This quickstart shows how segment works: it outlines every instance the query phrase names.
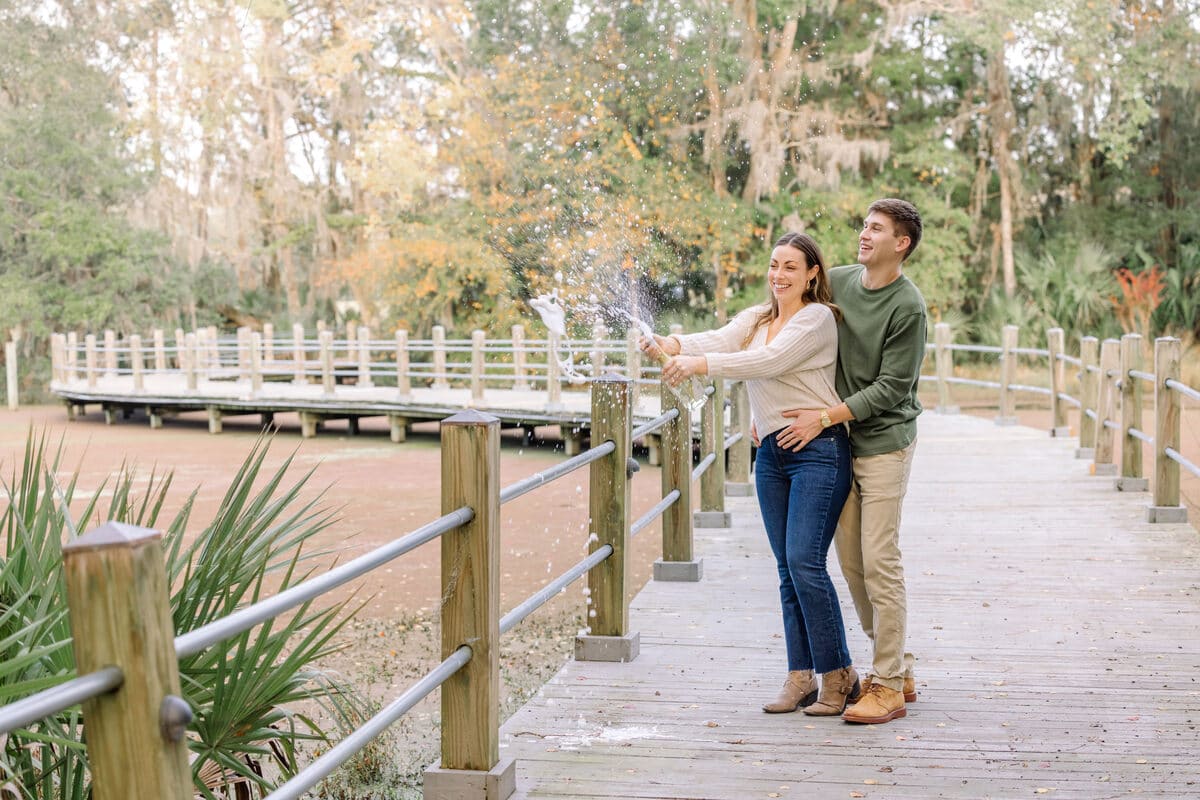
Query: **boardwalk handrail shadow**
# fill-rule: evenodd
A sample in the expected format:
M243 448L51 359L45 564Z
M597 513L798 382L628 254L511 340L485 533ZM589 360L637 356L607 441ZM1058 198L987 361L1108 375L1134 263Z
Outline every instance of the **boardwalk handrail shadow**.
M661 416L635 428L631 414L633 383L615 374L592 381L592 448L553 467L502 489L499 485L499 420L479 411L465 411L442 421L442 516L382 547L182 636L173 635L160 533L114 522L103 525L63 545L68 604L79 676L0 708L0 736L83 703L94 797L98 799L141 797L182 800L193 796L186 731L191 715L181 691L177 660L201 652L361 576L437 538L442 548L442 662L341 742L267 796L269 800L301 797L438 687L442 688L441 760L426 773L426 797L507 797L515 787L514 764L499 758L499 638L586 574L588 589L587 632L576 637L575 657L580 660L632 661L639 654L639 635L629 629L627 580L631 538L662 517L662 557L654 567L655 580L700 580L702 563L692 554L693 525L725 525L726 455L734 485L748 486L750 458L744 384L733 384L733 419L739 428L726 437L723 381L708 385L701 409L701 461L694 468L690 408L664 387ZM499 613L499 506L586 466L590 469L589 555L501 617ZM655 433L663 438L662 500L637 519L631 519L630 485L638 465L632 457L633 439ZM701 481L700 511L692 520L691 483Z

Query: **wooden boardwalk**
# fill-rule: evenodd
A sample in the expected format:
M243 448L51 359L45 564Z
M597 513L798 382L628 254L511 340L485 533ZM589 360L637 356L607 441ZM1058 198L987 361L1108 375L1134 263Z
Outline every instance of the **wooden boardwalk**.
M1090 477L1086 462L1074 459L1076 441L1021 427L1002 427L974 417L925 414L921 419L919 445L901 530L909 594L909 645L917 657L918 699L905 718L881 726L852 726L837 720L760 712L785 675L775 573L753 498L727 498L736 527L696 531L696 553L705 560L701 583L649 583L635 601L630 616L642 639L641 656L627 664L571 662L503 726L501 756L517 758L517 798L684 798L734 800L753 798L1100 798L1200 796L1200 539L1191 525L1143 523L1148 495L1115 492L1112 478ZM856 664L869 665L869 652L831 554Z

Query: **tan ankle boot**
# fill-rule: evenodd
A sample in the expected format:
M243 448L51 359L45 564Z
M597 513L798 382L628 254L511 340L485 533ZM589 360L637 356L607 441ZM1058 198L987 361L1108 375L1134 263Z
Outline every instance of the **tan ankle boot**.
M849 666L841 669L825 673L821 676L821 686L819 697L815 703L806 706L803 710L805 714L817 716L833 716L842 714L847 704L857 699L860 692L860 684L858 676L853 667Z
M842 715L842 719L847 722L865 724L881 724L906 716L905 702L903 692L891 689L882 684L873 682L854 705L847 708Z
M793 712L803 705L813 702L817 695L817 686L813 670L789 671L784 684L775 700L762 706L763 710L768 713L784 713Z

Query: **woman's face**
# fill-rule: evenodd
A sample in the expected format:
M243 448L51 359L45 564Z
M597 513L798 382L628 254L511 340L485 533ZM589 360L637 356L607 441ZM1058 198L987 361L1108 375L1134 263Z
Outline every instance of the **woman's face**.
M820 269L815 266L809 267L805 254L798 248L788 245L776 246L772 253L768 274L768 282L771 293L781 305L791 305L801 303L807 286Z

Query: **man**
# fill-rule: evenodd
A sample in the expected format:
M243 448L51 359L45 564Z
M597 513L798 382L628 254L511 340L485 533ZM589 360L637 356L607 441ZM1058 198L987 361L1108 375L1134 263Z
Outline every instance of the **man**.
M877 724L906 716L905 702L916 701L912 655L905 650L906 596L899 540L900 514L915 447L917 417L923 409L916 396L926 337L926 306L919 289L903 274L903 264L917 246L922 234L922 221L914 205L899 199L881 199L871 204L859 237L858 264L829 270L835 301L841 310L836 388L844 403L826 410L802 409L783 412L795 421L776 438L780 446L798 450L832 424L850 423L854 480L834 537L837 554L861 624L874 648L872 669L859 700L842 713L846 722Z

